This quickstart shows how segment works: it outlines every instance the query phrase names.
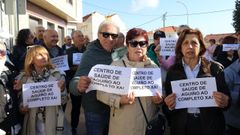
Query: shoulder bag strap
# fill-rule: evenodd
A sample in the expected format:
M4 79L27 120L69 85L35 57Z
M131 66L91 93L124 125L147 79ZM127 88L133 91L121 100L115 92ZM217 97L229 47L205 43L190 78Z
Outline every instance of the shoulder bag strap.
M139 97L137 97L138 101L139 101L140 105L142 111L147 124L148 126L149 122L148 120L145 112L141 101ZM124 66L127 67L125 62L126 61L122 60Z
M137 97L140 104L141 109L142 111L147 124L148 126L149 122L148 120L145 112L141 101L139 97Z

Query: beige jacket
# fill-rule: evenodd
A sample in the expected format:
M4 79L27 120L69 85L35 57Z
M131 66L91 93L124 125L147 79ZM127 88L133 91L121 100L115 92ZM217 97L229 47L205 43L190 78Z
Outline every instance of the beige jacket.
M63 124L64 116L61 106L61 105L59 106L47 106L45 112L45 135L61 135L62 133L62 131L56 131L56 128L59 127L63 127L63 125L60 125ZM24 123L22 131L22 135L36 135L36 120L37 116L38 108L30 108L28 112L24 115ZM50 81L54 81L66 79L64 77L59 71L55 70L51 70L51 74L48 80ZM23 82L29 83L33 83L33 81L30 76L27 80L24 78ZM60 93L63 99L65 95L64 93L67 91L64 91ZM57 116L61 115L59 114L63 115L61 118ZM22 79L23 79L23 77L19 77ZM62 123L59 125L58 123ZM62 99L61 102L63 102Z
M120 105L120 96L118 95L107 93L101 91L97 91L97 99L106 104L110 106L111 110L109 128L109 135L145 135L145 129L147 125L144 116L137 98L136 98L134 103L130 105ZM158 66L153 63L149 58L144 62L130 62L127 57L126 54L123 58L117 61L115 61L110 65L119 66L124 66L123 61L125 62L127 67L136 68L158 68ZM142 97L140 98L147 116L148 120L151 120L156 115L157 111L157 105L156 105L152 102L151 97Z

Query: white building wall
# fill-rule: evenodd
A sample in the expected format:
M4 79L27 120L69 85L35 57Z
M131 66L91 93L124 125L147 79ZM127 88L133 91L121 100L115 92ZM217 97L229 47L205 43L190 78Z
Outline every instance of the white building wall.
M98 38L97 35L98 28L100 24L104 19L105 21L105 16L102 15L98 13L93 13L88 19L83 22L84 23L79 24L78 29L82 31L85 36L86 34L89 38L91 42L92 41Z
M121 31L125 36L127 32L127 28L124 22L123 22L119 16L119 15L116 14L112 16L111 17L110 19L118 25L120 29L120 33Z
M76 5L75 3L76 8L75 12L76 10L76 17L77 21L82 22L82 13L83 15L82 11L83 7L82 6L82 0L76 0Z
M24 15L19 15L19 30L27 28L29 28L29 14L27 13Z
M94 40L98 38L97 31L98 33L98 28L101 23L102 22L106 19L108 19L114 22L120 27L120 31L126 35L127 29L125 24L118 15L114 15L106 18L105 16L96 12L94 12L90 17L78 26L81 31L82 31L84 35L88 35L88 36L90 40L90 41Z

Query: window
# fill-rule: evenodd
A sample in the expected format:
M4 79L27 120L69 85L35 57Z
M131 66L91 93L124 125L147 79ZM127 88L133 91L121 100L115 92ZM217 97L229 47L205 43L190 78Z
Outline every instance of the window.
M32 32L35 32L35 27L38 27L36 26L42 25L42 20L38 18L31 16L29 16L29 27Z
M48 30L50 27L50 29L54 29L55 27L53 23L48 22L47 25Z
M58 29L57 33L58 31L59 40L58 45L61 47L63 45L64 33L64 28L59 26L58 25Z
M69 28L68 27L67 34L67 35L71 35L74 30L75 29Z

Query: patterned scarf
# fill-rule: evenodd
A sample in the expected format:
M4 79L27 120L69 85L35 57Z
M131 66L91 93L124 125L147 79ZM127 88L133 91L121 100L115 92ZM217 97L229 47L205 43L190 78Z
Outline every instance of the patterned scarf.
M37 73L37 71L33 70L31 76L32 74L32 78L34 82L46 82L48 79L50 75L50 70L46 68L45 67L41 73ZM45 112L46 108L44 107L39 107L38 110L37 116L39 120L43 120L41 121L45 122Z
M46 68L44 68L42 72L43 73L36 73L38 72L34 70L33 72L32 70L32 75L31 73L34 82L46 82L48 79L50 75L50 70Z

